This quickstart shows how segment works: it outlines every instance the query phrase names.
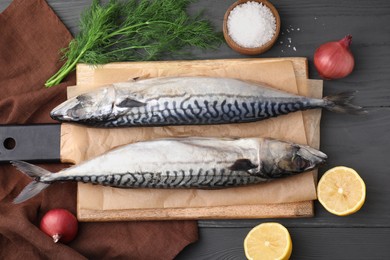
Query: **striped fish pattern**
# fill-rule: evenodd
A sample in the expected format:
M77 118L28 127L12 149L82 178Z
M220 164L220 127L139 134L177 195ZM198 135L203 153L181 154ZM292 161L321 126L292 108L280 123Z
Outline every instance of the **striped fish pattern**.
M261 102L255 97L249 97L237 95L235 96L229 96L221 94L219 99L213 99L209 96L199 95L177 100L177 98L167 97L162 96L156 99L156 105L148 106L134 107L132 111L123 116L118 117L116 120L103 123L102 126L108 127L127 126L135 126L139 125L148 126L175 125L199 125L210 124L233 123L257 121L272 117L310 108L314 105L307 100L292 102L279 102L276 100L268 100Z
M118 174L114 174L101 176L95 175L80 177L82 176L63 176L55 179L58 181L76 181L85 183L100 184L98 185L126 188L173 188L177 187L184 188L201 188L206 189L211 187L218 188L238 186L263 182L263 178L258 177L247 174L242 174L229 170L213 168L208 170L202 169L177 170L153 173L147 172L130 172ZM41 181L45 182L44 177Z
M351 93L345 93L341 95L319 99L309 98L291 94L271 88L265 85L252 83L230 78L194 77L168 77L116 83L70 99L59 105L51 111L51 118L64 122L70 122L99 127L148 126L183 125L196 125L253 122L297 111L318 108L325 108L332 111L345 112L361 112L361 108L350 104Z
M44 169L25 162L12 162L18 169L31 177L36 178L21 193L15 200L15 203L20 203L34 196L54 182L63 181L76 181L122 188L183 188L216 189L254 184L303 172L314 168L325 161L326 155L321 152L310 147L271 139L255 138L230 139L208 138L194 138L181 138L161 139L130 144L117 148L99 156L65 169L54 174Z

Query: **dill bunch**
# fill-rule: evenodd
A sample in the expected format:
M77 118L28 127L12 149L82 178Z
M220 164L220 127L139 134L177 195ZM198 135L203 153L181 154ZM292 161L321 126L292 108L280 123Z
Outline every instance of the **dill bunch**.
M91 7L82 13L80 21L80 33L69 43L68 47L62 50L65 62L58 72L45 82L47 88L58 84L72 71L76 68L77 63L85 63L93 65L105 64L111 62L157 60L167 56L175 57L184 54L184 47L195 47L203 49L215 48L222 43L222 34L214 31L209 21L202 19L202 15L190 16L186 10L192 0L131 0L123 1L111 0L104 5L98 0L93 0Z

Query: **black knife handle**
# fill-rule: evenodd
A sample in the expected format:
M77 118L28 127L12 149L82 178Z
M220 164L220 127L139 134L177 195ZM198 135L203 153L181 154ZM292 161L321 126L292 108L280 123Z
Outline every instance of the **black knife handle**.
M0 125L0 163L8 162L12 160L19 160L37 162L60 162L60 142L61 124L36 124L34 125Z

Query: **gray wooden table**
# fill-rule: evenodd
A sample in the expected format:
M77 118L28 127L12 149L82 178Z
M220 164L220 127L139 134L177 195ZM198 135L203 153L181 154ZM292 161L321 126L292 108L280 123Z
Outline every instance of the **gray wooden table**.
M309 58L310 78L319 79L318 75L314 68L312 60L314 51L321 43L341 38L347 34L353 34L352 50L356 59L356 66L352 74L344 79L324 82L324 95L347 90L359 90L355 102L364 106L370 111L369 115L358 117L324 112L321 124L321 150L329 155L328 164L320 169L320 174L331 167L343 165L356 169L365 181L367 186L367 197L365 205L358 213L347 217L338 217L326 212L318 202L315 203L315 218L295 219L218 220L199 221L200 238L198 242L185 248L177 259L244 259L243 240L251 228L260 223L268 221L277 221L286 226L292 235L293 245L292 259L390 259L390 151L390 19L390 1L384 0L363 1L341 0L314 0L273 0L272 2L279 11L282 22L282 32L278 44L261 57L305 57ZM91 1L71 0L67 1L57 0L48 0L49 4L73 34L78 33L78 20L81 12ZM224 12L235 0L200 0L190 7L194 10L205 9L205 14L217 27L221 28ZM217 51L198 53L199 59L220 58L243 58L225 45ZM0 11L7 7L11 0L1 0Z

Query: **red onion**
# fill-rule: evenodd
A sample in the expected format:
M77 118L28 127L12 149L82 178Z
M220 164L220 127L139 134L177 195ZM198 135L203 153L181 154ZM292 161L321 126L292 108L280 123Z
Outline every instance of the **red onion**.
M348 35L339 41L330 42L323 44L315 51L314 56L314 64L321 77L325 79L336 79L345 77L351 73L354 67L354 58L349 48L352 41L352 35Z
M43 232L52 237L55 243L59 241L65 243L72 241L75 237L77 233L78 229L78 222L76 218L72 213L67 210L63 209L52 209L45 214L42 219L40 223L40 228Z

